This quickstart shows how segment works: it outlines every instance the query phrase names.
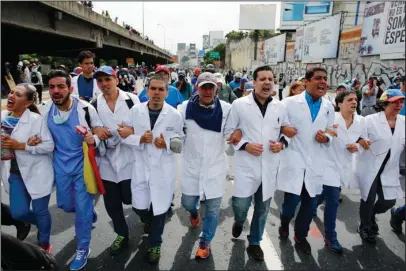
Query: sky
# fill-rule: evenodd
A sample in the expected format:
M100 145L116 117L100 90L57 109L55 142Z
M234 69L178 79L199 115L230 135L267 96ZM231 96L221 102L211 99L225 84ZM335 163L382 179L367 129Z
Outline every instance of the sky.
M280 2L173 2L167 1L157 2L144 1L144 23L145 35L152 39L156 45L171 51L171 53L176 54L177 43L195 43L198 49L202 49L202 36L209 33L209 31L224 31L224 35L233 30L239 30L239 14L240 4L276 4L276 13L275 24L277 29L280 24ZM131 26L141 33L143 28L142 11L142 2L130 2L93 2L94 8L93 10L101 14L103 10L108 10L110 15L113 20L118 16L118 22L121 26L123 21Z

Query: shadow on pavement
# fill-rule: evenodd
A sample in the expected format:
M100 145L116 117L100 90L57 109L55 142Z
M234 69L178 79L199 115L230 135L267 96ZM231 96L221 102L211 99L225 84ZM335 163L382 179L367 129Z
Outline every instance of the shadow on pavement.
M245 250L246 244L245 246L246 241L244 240L236 239L232 239L233 244L229 264L228 270L244 270L245 268Z
M291 269L295 270L300 269L319 270L320 268L316 262L312 255L306 255L297 249L296 245L293 245L291 239L281 240L280 238L279 242L280 252L280 258L281 262L285 269ZM299 263L295 261L295 250L300 260Z
M59 264L61 270L64 269L69 269L69 266L72 259L73 261L73 258L76 252L77 244L76 238L75 238L68 242L56 255L54 255L58 264ZM61 268L64 267L66 268Z
M341 204L339 204L337 215L337 220L342 221L345 226L347 231L350 233L354 234L358 234L357 231L359 220L359 214L360 198L356 201L352 201L347 195L343 194L341 194L343 200Z

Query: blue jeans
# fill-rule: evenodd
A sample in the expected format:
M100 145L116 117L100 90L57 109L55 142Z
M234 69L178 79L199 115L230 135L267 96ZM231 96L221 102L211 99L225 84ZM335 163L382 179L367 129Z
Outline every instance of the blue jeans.
M37 226L39 233L39 244L49 244L50 242L51 222L52 224L51 216L48 208L50 199L50 195L45 196L41 198L32 200L30 195L27 190L21 175L15 174L10 174L9 178L10 188L10 210L12 217L16 220L18 220L35 225ZM33 209L31 212L30 208L31 200Z
M211 242L215 234L219 218L222 197L218 198L208 199L205 200L206 212L204 218L203 230L200 235L200 241ZM191 196L182 194L181 202L183 207L193 216L197 215L197 213L200 208L200 196Z
M321 194L316 196L315 204L316 208L325 200L324 218L324 222L325 238L332 241L337 239L337 233L335 230L336 226L336 222L337 212L339 204L339 199L340 187L335 187L331 186L323 185L323 190Z
M406 205L404 203L404 205L397 208L396 208L395 212L397 216L398 215L401 219L402 217L403 222L405 219L405 209Z
M262 238L265 227L267 216L269 211L270 203L272 198L270 198L264 202L262 192L262 183L258 189L253 196L245 197L247 198L232 197L232 204L234 215L235 223L238 225L243 226L244 223L247 217L248 211L252 201L252 197L254 196L254 212L250 228L250 233L248 236L248 240L250 245L259 245Z
M88 249L90 245L92 227L93 217L93 205L94 195L87 192L86 186L83 177L83 173L78 174L71 176L59 174L55 173L55 178L57 198L57 203L58 207L69 213L75 213L75 231L78 242L77 243L78 249Z
M281 210L280 214L281 220L281 224L288 225L290 221L295 215L297 205L301 202L301 205L295 221L295 226L294 228L295 232L295 236L299 238L306 238L309 230L312 219L313 201L316 198L311 198L307 191L303 182L301 195L294 194L285 192Z

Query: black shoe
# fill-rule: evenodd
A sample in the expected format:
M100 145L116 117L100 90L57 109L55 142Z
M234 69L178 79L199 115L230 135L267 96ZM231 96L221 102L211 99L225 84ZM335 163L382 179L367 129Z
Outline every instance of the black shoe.
M263 251L259 245L249 245L247 249L247 254L255 260L258 261L264 261L264 255Z
M283 225L281 224L278 229L279 233L279 237L282 239L287 239L289 236L289 225Z
M125 250L127 247L128 249L128 238L123 236L118 235L113 243L110 248L110 252L112 256L115 256L119 254Z
M149 264L154 265L158 263L159 262L161 253L160 248L159 246L155 246L157 247L152 247L147 251L146 256L146 260Z
M375 244L376 242L376 236L371 229L361 228L361 226L360 225L357 229L357 231L360 235L361 239L368 242L372 244Z
M298 238L295 236L294 235L294 240L297 246L303 253L307 254L311 254L311 247L306 238Z
M144 226L144 234L150 234L152 231L152 225L147 223L145 223Z
M234 238L238 238L241 234L243 229L243 225L238 225L235 221L232 228L232 234Z
M22 222L16 225L17 235L17 239L21 240L21 241L25 240L29 233L31 229L31 224L27 224Z
M398 215L396 212L396 208L392 208L391 211L390 226L391 224L392 230L396 233L401 233L402 231L402 225L403 221L402 220Z
M376 220L375 215L374 215L371 220L371 229L373 234L375 235L379 235L379 227L377 223L376 224Z

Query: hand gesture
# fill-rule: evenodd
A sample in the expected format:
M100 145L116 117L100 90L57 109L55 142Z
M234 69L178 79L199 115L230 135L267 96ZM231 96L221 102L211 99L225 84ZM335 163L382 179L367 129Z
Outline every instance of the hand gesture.
M323 144L323 143L327 143L328 141L328 137L326 136L324 131L320 130L318 130L316 134L316 138L315 136L316 141Z
M141 143L152 143L153 139L153 135L151 131L150 132L149 130L145 132L143 136L141 136Z
M18 150L21 144L21 143L7 135L2 135L1 138L2 143L1 148L6 149Z
M95 144L95 140L92 133L90 132L88 132L84 137L87 144L89 145L93 145Z
M295 137L293 136L297 135L297 129L295 127L291 126L282 126L281 129L281 133L290 138Z
M162 133L161 133L159 138L155 138L154 142L155 146L159 149L163 149L167 148L165 141L165 140Z
M100 140L104 140L108 139L111 135L110 130L109 132L108 128L104 127L96 127L92 129L92 133L93 133L98 136Z
M254 143L249 143L248 145L247 143L245 150L249 153L255 156L260 156L262 154L263 150L263 146L262 144Z
M364 150L368 150L371 143L369 139L362 139L359 141L358 142L360 145Z
M230 144L236 145L241 141L242 135L242 131L240 129L236 129L230 136L230 137L226 139L227 143Z
M358 148L356 144L351 144L347 145L347 150L352 153L357 152L358 150Z
M281 142L277 142L270 140L270 145L269 150L273 153L278 153L282 150L283 144Z
M120 136L120 137L124 138L124 139L133 134L134 134L134 128L129 126L123 125L118 125L120 127L117 130Z
M42 143L42 142L41 138L40 138L36 136L33 136L29 138L27 142L27 145L31 146L35 146L41 143Z

